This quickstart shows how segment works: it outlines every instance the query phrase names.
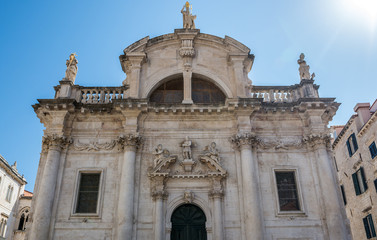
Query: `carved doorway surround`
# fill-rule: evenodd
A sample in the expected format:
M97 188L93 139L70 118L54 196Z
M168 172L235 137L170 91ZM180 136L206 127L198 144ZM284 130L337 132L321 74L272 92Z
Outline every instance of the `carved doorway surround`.
M178 207L173 213L171 218L172 228L171 236L170 240L207 240L206 221L206 217L203 211L199 207L192 204L185 204Z

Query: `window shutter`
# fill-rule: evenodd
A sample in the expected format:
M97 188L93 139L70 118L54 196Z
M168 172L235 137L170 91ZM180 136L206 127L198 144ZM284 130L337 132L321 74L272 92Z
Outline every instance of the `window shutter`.
M374 182L375 188L377 193L377 179L375 179Z
M368 223L367 217L366 217L362 219L364 220L363 221L366 234L368 240L369 239L371 238L371 234Z
M347 203L346 196L345 195L344 186L342 185L340 186L343 199L344 205L348 204Z
M355 134L353 132L352 137L352 141L354 146L355 152L356 152L358 148L358 144L357 143Z
M352 153L349 141L347 140L346 144L347 146L348 151L350 158L352 155Z
M356 195L360 195L361 194L360 189L358 182L357 176L355 172L353 175L352 173L352 177L354 185Z
M371 235L371 237L376 237L376 234L373 221L372 216L373 215L369 215L367 216L369 223Z
M363 184L366 191L368 188L365 176L363 167L360 167L361 175L363 180Z

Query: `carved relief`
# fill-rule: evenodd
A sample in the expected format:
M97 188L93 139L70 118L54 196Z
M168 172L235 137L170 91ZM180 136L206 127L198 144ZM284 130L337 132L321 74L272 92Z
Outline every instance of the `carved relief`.
M284 150L290 150L288 149L298 148L302 147L302 141L300 138L299 140L287 141L289 140L283 141L279 139L274 141L266 141L261 139L259 142L259 146L264 149Z
M307 144L309 147L313 147L317 145L325 144L326 148L331 149L331 138L330 134L324 133L322 134L310 134L303 137L303 143Z
M74 142L74 149L78 151L85 151L83 150L91 151L110 150L111 150L116 146L117 142L116 140L111 140L113 141L103 143L95 142L93 141L87 144L81 143L77 140L78 141Z
M194 193L189 190L187 190L184 192L183 199L185 203L192 203L194 199Z
M51 148L52 147L56 147L60 149L58 150L65 148L70 144L72 143L72 141L71 139L64 136L59 135L54 133L55 134L48 134L42 137L42 151L44 152Z

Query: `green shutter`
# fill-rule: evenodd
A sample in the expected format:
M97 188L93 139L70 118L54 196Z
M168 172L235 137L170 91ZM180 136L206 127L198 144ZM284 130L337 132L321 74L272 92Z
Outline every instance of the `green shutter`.
M357 176L355 172L353 175L352 173L352 177L354 185L356 195L360 195L361 194L360 189L358 182Z
M354 146L355 152L358 150L358 146L355 134L354 133L350 136L352 136L352 141Z
M348 139L346 143L348 151L350 158L352 155L352 153L350 145Z
M368 221L367 217L363 218L363 221L366 234L368 240L369 239L371 238L371 233L369 228Z
M360 168L362 178L363 180L364 189L367 190L368 188L365 176L363 167Z
M374 226L373 219L371 214L370 213L367 217L369 224L371 233L371 237L376 237L376 234Z

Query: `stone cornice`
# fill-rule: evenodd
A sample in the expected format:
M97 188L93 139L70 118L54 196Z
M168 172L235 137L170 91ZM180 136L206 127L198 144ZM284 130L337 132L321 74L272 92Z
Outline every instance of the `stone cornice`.
M22 176L24 175L20 175L17 170L12 167L5 159L1 154L0 157L0 166L9 174L19 183L22 185L23 185L27 184L26 179Z
M368 130L372 123L376 121L377 117L377 111L375 112L374 112L367 122L366 122L360 130L358 134L359 137L360 135L360 137Z

